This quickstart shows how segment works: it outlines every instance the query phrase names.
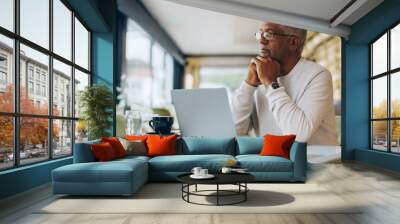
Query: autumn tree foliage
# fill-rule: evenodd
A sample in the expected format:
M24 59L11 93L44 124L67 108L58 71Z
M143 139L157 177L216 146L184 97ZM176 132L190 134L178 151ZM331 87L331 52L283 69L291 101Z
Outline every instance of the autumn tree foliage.
M26 145L33 145L42 144L43 146L47 143L48 135L48 119L46 118L20 117L20 148L24 149ZM36 105L29 99L29 95L24 87L20 87L20 110L22 114L47 115L48 111L47 103ZM0 116L0 148L13 148L13 116ZM0 94L0 111L5 112L13 112L14 102L14 90L13 85L8 85L5 92ZM57 138L59 134L59 128L55 124L53 127L53 138ZM59 110L54 110L57 115Z
M12 148L13 144L13 120L11 116L0 116L0 147L5 148ZM13 112L14 102L13 91L13 87L12 85L8 85L6 89L6 92L2 93L0 93L0 111L5 112Z
M378 138L381 140L386 139L387 133L387 122L389 121L375 121L373 125L373 127L374 139ZM373 118L387 118L389 113L387 110L387 101L385 100L386 101L381 101L379 105L374 107L373 110ZM392 142L394 142L399 141L400 135L400 122L398 121L392 121L391 126L391 130L392 128L391 134ZM391 110L391 117L399 118L400 116L400 102L398 99L394 99L393 101L392 99Z

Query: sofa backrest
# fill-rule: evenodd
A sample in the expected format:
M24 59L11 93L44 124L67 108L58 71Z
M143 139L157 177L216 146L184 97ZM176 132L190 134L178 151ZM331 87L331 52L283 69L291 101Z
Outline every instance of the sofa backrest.
M200 154L220 154L235 155L235 138L222 138L200 137L182 137L178 140L177 147L177 154L187 154L191 155Z
M221 138L199 137L182 137L178 139L177 144L177 154L186 154L190 155L203 154L223 154L230 155L259 154L263 146L263 137L258 137L241 136L234 138ZM96 160L91 150L91 144L96 144L100 143L100 140L95 140L79 143L75 143L73 159L74 163L95 162ZM294 149L307 143L305 143L294 142L291 148L291 155L293 150Z
M83 142L79 143L75 143L74 148L73 159L73 163L77 163L94 162L96 161L94 155L91 150L91 145L100 143L100 140L94 140L92 141Z
M259 154L263 146L263 137L255 137L243 136L240 136L236 137L236 139L237 144L236 145L236 155L251 154Z

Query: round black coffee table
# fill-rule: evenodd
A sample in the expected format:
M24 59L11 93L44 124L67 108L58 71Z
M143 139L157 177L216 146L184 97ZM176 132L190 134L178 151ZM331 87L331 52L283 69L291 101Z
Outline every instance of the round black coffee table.
M182 183L182 199L189 203L203 205L217 205L217 206L238 204L247 200L247 193L249 190L246 184L255 180L255 178L253 175L246 173L233 173L225 174L219 173L213 174L215 177L211 179L194 179L190 177L191 173L187 174L178 175L177 180ZM216 204L207 204L197 203L190 200L190 196L216 197ZM220 203L221 197L231 197L234 196L241 196L239 200L229 203ZM216 190L198 190L196 185L216 185ZM238 186L237 190L228 190L220 189L220 185L234 185ZM196 186L194 191L190 191L190 186L194 186L192 185ZM215 194L206 194L204 193L215 192Z

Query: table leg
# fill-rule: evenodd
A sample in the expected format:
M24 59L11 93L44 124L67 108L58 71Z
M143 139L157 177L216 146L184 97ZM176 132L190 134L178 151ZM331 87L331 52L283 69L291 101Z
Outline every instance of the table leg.
M187 201L190 202L189 198L190 192L190 184L188 184L187 187L187 192L188 190L187 197Z
M198 191L197 184L195 184L195 192L197 192Z
M182 182L181 189L182 199L184 199L184 185Z
M245 184L245 201L247 201L247 191L248 193L247 185L247 181Z
M217 184L217 206L219 206L219 184Z

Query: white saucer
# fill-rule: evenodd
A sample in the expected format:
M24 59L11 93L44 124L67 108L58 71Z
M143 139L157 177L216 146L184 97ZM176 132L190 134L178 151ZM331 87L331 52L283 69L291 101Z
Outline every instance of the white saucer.
M191 176L190 174L190 178L197 179L210 179L215 177L215 176L211 174L203 175L204 176L200 175L196 175L192 174Z

